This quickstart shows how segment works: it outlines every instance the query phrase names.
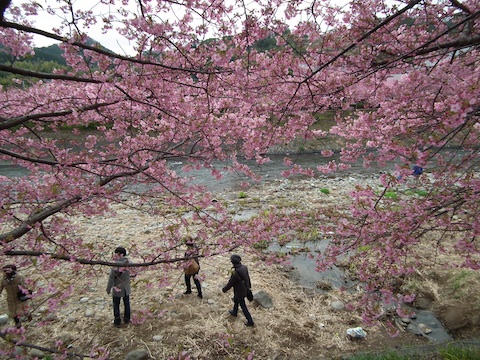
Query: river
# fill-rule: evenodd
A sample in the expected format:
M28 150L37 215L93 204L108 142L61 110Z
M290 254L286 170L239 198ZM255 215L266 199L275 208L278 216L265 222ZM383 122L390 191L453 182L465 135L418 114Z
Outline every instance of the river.
M316 169L317 166L325 165L331 161L340 162L340 154L336 153L332 156L327 158L318 153L311 152L291 155L279 154L269 155L270 161L260 166L253 161L247 160L242 162L250 167L255 174L259 175L265 180L283 179L282 172L289 169L284 163L285 156L288 156L293 159L296 164L302 167ZM210 170L206 169L195 170L187 173L183 172L182 168L183 164L179 162L172 162L169 166L181 176L189 176L194 177L192 184L204 185L208 190L212 191L219 190L238 189L242 183L253 181L243 174L235 172L222 171L223 179L217 180L210 175ZM332 177L339 176L351 176L355 174L371 174L392 171L396 168L394 163L389 164L388 167L380 167L375 165L367 169L363 167L362 161L358 161L352 164L350 169L344 170L328 175ZM219 169L223 168L224 164L218 162L213 164ZM315 174L319 176L319 172L315 170ZM293 178L301 176L294 174Z
M331 161L340 162L340 153L336 152L330 157L325 157L317 152L310 152L287 155L283 154L269 154L270 161L260 166L254 160L244 160L242 163L250 166L254 173L261 176L264 179L273 180L282 178L282 172L288 169L284 164L283 160L287 156L292 159L294 163L302 167L316 169L317 166L325 165ZM171 169L177 172L179 176L186 176L193 177L192 184L203 185L210 191L221 190L236 189L245 181L251 181L248 177L241 173L224 171L225 163L217 161L212 164L223 173L223 178L219 180L211 176L211 170L207 169L192 170L187 173L181 169L184 164L179 161L169 161L169 165ZM380 166L376 164L371 164L367 169L363 165L363 161L360 160L351 164L349 169L338 171L327 176L336 177L352 176L356 174L369 175L373 175L388 172L394 172L396 164L402 165L400 161L388 163L386 166ZM28 172L26 169L12 165L4 161L0 161L0 175L6 176L10 178L25 176ZM457 159L466 154L462 151L455 150ZM431 166L435 166L433 160ZM315 175L319 175L318 170Z
M318 153L312 152L291 155L279 154L275 154L269 155L270 161L260 166L251 160L244 160L242 163L251 167L255 174L262 176L262 178L271 180L282 178L282 172L289 168L283 164L284 157L288 156L292 158L296 164L303 167L315 169L317 166L324 165L333 160L339 163L340 155L337 151L333 156L327 158ZM169 161L169 167L181 176L187 176L194 177L192 184L204 185L210 190L218 190L235 189L242 183L250 179L243 174L222 170L223 178L218 180L211 176L211 170L207 169L192 170L187 173L182 170L184 163L177 161ZM393 171L395 164L390 164L386 169L375 165L367 169L363 167L362 161L358 162L351 164L351 168L331 175L332 176L345 176L353 174L363 174L378 173L382 171ZM12 165L4 161L0 161L0 175L12 178L25 176L28 174L28 170L24 168ZM213 164L218 169L223 169L226 164L218 161Z

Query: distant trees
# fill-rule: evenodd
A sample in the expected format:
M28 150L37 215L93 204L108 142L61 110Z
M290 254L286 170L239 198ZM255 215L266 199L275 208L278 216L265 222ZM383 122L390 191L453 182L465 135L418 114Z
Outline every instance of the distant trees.
M62 56L63 52L58 45L52 45L47 47L35 48L35 53L32 57L27 57L27 59L31 58L34 62L54 62L60 65L65 66L67 65L64 58Z
M64 65L63 66L56 62L52 61L32 62L27 60L25 61L17 62L16 65L17 68L33 72L34 73L52 73L55 71L63 70L67 70L68 66ZM31 76L18 76L18 75L0 71L0 85L5 88L14 86L15 87L20 87L24 88L30 86L34 84L38 81L38 78Z

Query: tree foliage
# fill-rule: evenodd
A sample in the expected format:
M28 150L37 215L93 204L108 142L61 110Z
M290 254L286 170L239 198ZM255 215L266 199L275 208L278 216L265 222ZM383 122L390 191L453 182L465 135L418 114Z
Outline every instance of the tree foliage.
M36 47L33 54L27 54L26 58L20 59L17 57L11 57L8 51L3 51L0 55L0 63L10 63L14 61L25 60L30 61L36 63L48 62L52 62L56 63L60 65L66 66L65 60L62 56L63 52L58 45L55 44L47 47Z
M331 235L329 248L319 260L320 266L332 266L338 257L368 248L369 256L356 259L357 276L366 284L366 298L369 302L392 292L392 279L404 277L415 270L418 244L429 242L434 250L461 254L462 261L452 265L478 268L480 181L478 176L480 7L479 0L406 1L354 0L342 6L323 1L293 1L211 2L134 1L136 12L114 0L108 2L124 10L101 18L68 2L47 5L49 11L58 13L64 24L46 31L37 29L31 21L41 9L38 3L12 2L0 24L2 51L12 58L23 58L32 51L34 33L60 42L68 68L50 73L9 64L0 66L0 70L20 79L26 77L38 79L29 89L5 87L0 94L0 159L29 170L28 176L15 179L1 177L1 226L2 258L27 263L38 257L37 267L44 272L58 265L88 272L89 264L112 264L102 258L111 245L77 236L70 218L110 212L109 204L122 201L126 194L136 192L153 213L165 207L193 209L193 220L206 257L242 246L252 252L259 241L294 238L296 232L315 227ZM260 165L268 161L269 150L275 145L333 135L345 139L341 162L306 170L285 159L290 168L284 176L338 171L363 158L364 165L398 163L398 174L382 174L383 193L359 186L352 196L351 214L326 221L324 214L286 214L274 211L245 223L236 223L210 193L189 182L188 171L206 167L216 179L225 171L236 171L260 180L242 160L253 159ZM151 243L150 254L136 254L145 260L135 266L155 266L177 261L170 255L193 225L180 216L156 243ZM86 43L95 20L109 33L129 39L135 46L135 56L123 55ZM426 193L420 200L405 196L393 200L384 194L410 176L412 163L425 167L427 174L419 179ZM314 130L315 115L329 109L345 110L352 115L340 118L329 132ZM182 162L186 177L171 169L171 161ZM374 319L376 307L366 306L366 318Z

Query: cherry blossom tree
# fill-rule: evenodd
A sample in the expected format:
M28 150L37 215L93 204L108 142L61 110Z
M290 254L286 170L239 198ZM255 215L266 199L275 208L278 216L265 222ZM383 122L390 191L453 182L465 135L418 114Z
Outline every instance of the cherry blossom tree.
M339 5L325 1L184 1L98 1L112 10L101 14L74 1L12 2L4 11L0 25L2 50L11 61L0 65L0 71L17 75L18 85L2 88L0 114L0 159L29 171L21 178L1 177L1 224L2 261L34 263L39 271L53 271L57 266L88 273L93 265L113 265L107 257L111 244L77 236L72 218L102 214L114 216L111 206L134 194L136 205L160 216L168 209L191 209L192 218L178 216L172 226L164 227L162 239L148 244L148 254L132 246L131 252L144 261L131 264L136 267L170 266L183 258L176 253L186 230L195 225L206 258L240 247L254 252L256 242L295 239L299 233L318 228L329 235L330 247L319 258L319 269L333 265L341 255L364 252L365 257L355 257L358 278L366 284L366 319L376 318L378 300L397 293L392 281L409 275L417 266L419 244L430 243L435 251L461 254L458 265L478 269L479 201L480 181L478 177L480 1L476 0L413 1L353 1ZM191 182L188 175L199 169L208 169L214 179L234 170L255 181L261 180L244 161L253 159L259 166L269 161L269 152L273 146L337 135L344 142L341 161L306 170L287 157L285 176L340 171L359 159L366 165L398 163L398 173L381 175L382 190L359 186L352 194L351 212L347 215L307 214L286 214L280 210L243 222L234 222L222 204L209 192ZM68 67L47 74L19 68L18 62L33 53L33 35L60 42ZM134 44L135 54L116 52L88 43L94 26ZM385 195L409 179L413 163L426 169L419 181L423 195L399 193L396 201ZM337 111L336 125L328 131L317 130L315 115L329 110ZM43 10L56 15L62 22L46 30L35 25ZM256 47L257 41L272 38L276 45L266 50ZM54 284L37 291L39 295L61 289ZM182 172L173 170L171 162L182 162ZM27 86L21 81L26 77L36 80ZM323 154L327 159L333 154L327 150ZM63 297L71 295L62 288Z

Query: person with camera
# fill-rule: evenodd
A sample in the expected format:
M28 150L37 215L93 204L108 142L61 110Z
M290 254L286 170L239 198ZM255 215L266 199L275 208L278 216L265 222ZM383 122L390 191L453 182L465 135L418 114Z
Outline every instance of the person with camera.
M29 312L28 301L30 298L30 292L25 285L24 278L18 274L16 265L11 264L3 266L2 270L4 275L0 283L0 295L5 288L6 292L6 298L9 315L14 321L17 327L21 327L21 318L25 316L30 320L32 320L28 313Z

